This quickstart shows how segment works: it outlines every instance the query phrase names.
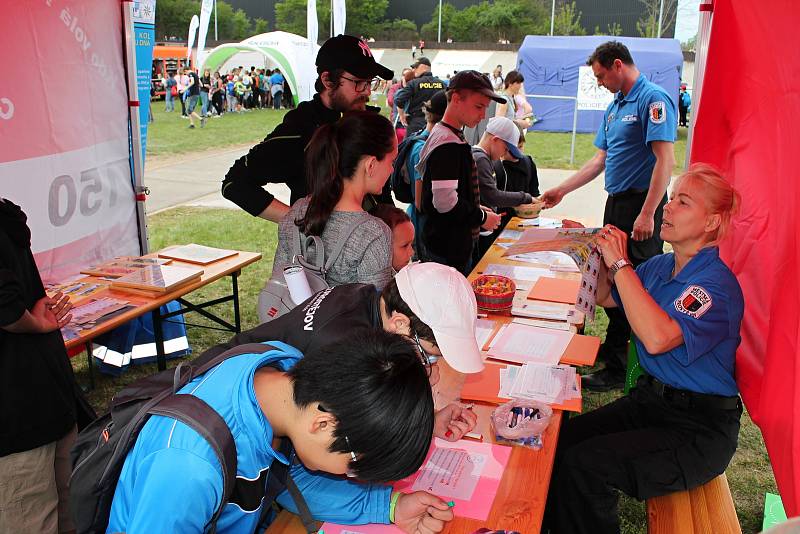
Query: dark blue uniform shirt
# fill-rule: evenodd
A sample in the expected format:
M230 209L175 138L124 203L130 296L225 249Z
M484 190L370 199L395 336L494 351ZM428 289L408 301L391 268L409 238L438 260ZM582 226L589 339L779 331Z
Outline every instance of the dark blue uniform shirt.
M670 351L656 355L649 354L640 340L635 340L641 366L648 373L669 386L690 391L727 396L738 395L738 390L734 377L735 353L741 339L740 332L744 304L742 292L737 279L720 258L716 247L703 248L673 279L674 255L669 253L656 256L637 267L636 272L648 293L680 327L685 342ZM622 307L619 294L614 286L611 297Z

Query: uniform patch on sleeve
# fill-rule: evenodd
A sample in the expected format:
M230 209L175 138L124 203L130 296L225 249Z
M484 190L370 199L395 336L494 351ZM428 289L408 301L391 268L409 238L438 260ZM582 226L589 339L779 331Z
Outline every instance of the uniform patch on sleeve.
M665 104L663 101L657 101L649 104L649 119L651 123L655 124L659 124L664 123L666 119Z
M695 285L691 285L684 290L681 294L674 302L675 309L679 312L690 316L697 319L707 312L712 306L712 299L710 295L705 289L700 286Z

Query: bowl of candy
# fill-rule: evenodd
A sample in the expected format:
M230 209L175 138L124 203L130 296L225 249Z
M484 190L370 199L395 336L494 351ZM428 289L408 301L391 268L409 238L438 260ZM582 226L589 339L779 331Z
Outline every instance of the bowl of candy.
M516 286L513 280L501 275L485 274L479 276L471 283L475 294L478 308L488 311L505 311L512 307Z
M543 206L543 203L537 202L534 199L534 202L527 204L523 204L515 207L514 209L518 217L528 219L538 217Z

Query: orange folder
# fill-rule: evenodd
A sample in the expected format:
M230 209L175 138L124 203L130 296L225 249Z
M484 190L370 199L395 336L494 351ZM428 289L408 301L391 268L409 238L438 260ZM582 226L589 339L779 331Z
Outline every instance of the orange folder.
M580 281L560 278L540 277L535 283L528 296L529 299L575 304L580 286Z
M512 399L502 398L497 396L500 386L500 369L512 364L505 364L496 362L486 361L484 370L480 373L468 374L461 392L461 399L499 405ZM576 412L580 413L582 410L582 397L569 400L562 404L551 405L553 409ZM580 376L578 376L578 383L580 388Z
M561 358L560 363L578 366L594 366L601 342L599 337L575 334Z

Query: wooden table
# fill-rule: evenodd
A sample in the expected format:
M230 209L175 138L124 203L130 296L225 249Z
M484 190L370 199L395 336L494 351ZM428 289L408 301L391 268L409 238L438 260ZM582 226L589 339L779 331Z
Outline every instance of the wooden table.
M447 524L443 532L447 534L471 534L482 527L494 529L513 530L526 534L534 534L540 532L563 412L554 409L553 417L543 437L544 447L537 451L527 448L513 447L510 458L502 479L489 516L486 521L457 517ZM434 388L434 399L437 410L460 399L460 395L466 376L450 368L444 359L439 359L441 380ZM284 510L267 530L267 534L303 534L305 530L297 516ZM534 265L502 258L503 248L494 244L470 274L469 279L473 279L483 272L489 263L528 266ZM476 431L482 433L484 441L495 441L490 428L490 414L496 406L487 404L477 403L473 409L478 416ZM489 314L489 319L505 322L509 322L514 318L506 314ZM506 227L510 229L525 229L518 226L521 219L515 218ZM577 273L554 273L556 277L581 278Z
M92 354L91 341L100 335L148 312L152 314L157 355L158 369L163 371L166 367L162 321L192 311L203 315L226 329L237 333L241 331L239 304L238 277L242 268L261 259L261 254L243 251L239 251L236 255L203 266L174 260L171 265L198 268L203 268L203 273L199 279L165 293L134 291L129 292L114 288L109 288L92 295L93 298L111 297L129 302L133 307L113 318L90 329L81 331L79 336L66 342L67 349L80 346L85 346L89 355L91 377ZM225 276L231 276L231 294L206 302L195 304L185 300L184 296ZM205 308L225 302L233 302L234 320L233 324L209 312ZM160 306L174 300L178 301L182 306L180 310L161 315ZM107 281L94 277L86 277L85 281L107 284ZM158 253L154 253L144 257L156 257Z

